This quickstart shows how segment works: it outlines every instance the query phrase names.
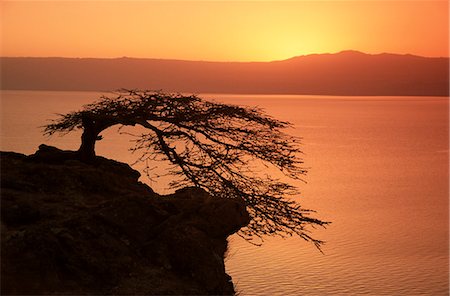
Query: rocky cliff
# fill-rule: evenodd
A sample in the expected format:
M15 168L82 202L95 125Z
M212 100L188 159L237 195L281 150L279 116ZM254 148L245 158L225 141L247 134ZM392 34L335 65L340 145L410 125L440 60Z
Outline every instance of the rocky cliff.
M138 181L140 174L125 164L99 157L94 164L86 164L77 160L75 153L42 145L34 155L27 156L11 152L1 152L1 294L203 294L234 294L234 289L230 277L225 273L224 258L227 247L227 237L249 222L249 217L244 205L236 200L214 199L201 189L189 188L182 189L169 196L158 195L149 187Z

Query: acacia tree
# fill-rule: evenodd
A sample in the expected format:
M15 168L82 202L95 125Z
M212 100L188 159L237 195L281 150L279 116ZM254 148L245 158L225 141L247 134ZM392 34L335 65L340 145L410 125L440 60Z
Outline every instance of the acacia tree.
M140 125L147 131L135 137L133 152L141 152L138 161L145 162L147 170L151 161L166 161L169 165L169 173L176 177L170 185L175 187L192 186L201 187L214 196L239 199L243 200L252 219L248 226L240 230L239 235L249 240L255 235L259 237L266 234L287 235L297 235L304 239L313 243L319 248L322 242L310 236L309 227L324 226L328 223L310 216L311 211L303 208L288 197L298 193L297 188L284 180L300 180L307 171L302 167L303 161L299 156L301 152L297 138L291 136L282 131L291 123L277 120L267 115L259 108L243 107L206 101L195 95L168 94L161 92L134 90L119 90L110 97L102 96L99 101L84 106L82 110L64 114L44 127L44 134L51 135L58 132L67 133L82 128L81 145L78 151L81 160L87 162L95 161L95 142L101 138L100 133L113 125L130 126ZM256 172L261 168L276 168L286 176L283 180Z

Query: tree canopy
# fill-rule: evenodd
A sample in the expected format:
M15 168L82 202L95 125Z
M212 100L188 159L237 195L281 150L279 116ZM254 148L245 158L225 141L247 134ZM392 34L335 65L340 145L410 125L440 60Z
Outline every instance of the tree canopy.
M306 174L300 154L299 139L284 132L292 124L272 118L256 107L244 107L207 101L195 95L186 95L137 90L120 90L109 96L103 96L96 102L84 106L82 110L59 115L59 118L44 127L44 134L68 133L78 129L83 130L81 147L78 152L82 161L95 161L95 142L101 138L100 133L111 126L132 126L139 125L145 128L146 132L135 136L134 145L130 150L141 153L138 160L144 162L148 170L153 161L166 161L169 167L169 173L175 176L171 185L175 188L190 186L201 187L214 196L239 199L243 200L252 219L248 226L240 230L239 234L250 241L254 236L261 237L266 234L283 236L297 235L319 247L323 242L310 236L310 227L324 226L328 223L312 217L311 210L302 208L299 204L290 198L298 193L297 187L291 184L293 180L300 180ZM275 168L284 174L284 178L275 178L261 171Z

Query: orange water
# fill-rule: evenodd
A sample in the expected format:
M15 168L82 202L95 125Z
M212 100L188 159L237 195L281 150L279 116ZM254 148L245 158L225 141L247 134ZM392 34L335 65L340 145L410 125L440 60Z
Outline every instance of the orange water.
M292 133L303 137L305 165L310 168L306 184L301 185L302 196L298 200L304 205L318 211L317 216L334 223L327 229L313 231L314 236L326 240L323 255L307 243L295 238L286 239L268 238L262 247L255 247L236 237L230 238L230 251L225 263L241 295L449 295L448 216L448 159L448 97L345 97L233 95L204 95L209 98L237 104L258 105L277 118L294 122ZM86 92L49 92L1 91L1 150L12 150L24 153L33 153L39 144L44 143L67 149L76 149L79 144L79 134L45 139L38 128L54 113L71 111L97 98L99 94ZM118 136L114 129L104 134L105 139L98 144L98 154L131 163L136 157L127 152L129 145L125 136ZM144 180L162 193L169 192L164 182L157 183Z

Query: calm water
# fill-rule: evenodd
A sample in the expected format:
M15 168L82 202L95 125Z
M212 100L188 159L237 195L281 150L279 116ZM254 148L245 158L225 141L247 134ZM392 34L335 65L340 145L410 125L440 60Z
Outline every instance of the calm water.
M449 159L448 140L448 99L436 97L342 97L205 95L205 97L242 105L258 105L277 118L294 122L295 128L290 131L303 137L304 158L309 171L306 184L301 185L302 195L299 199L302 204L318 211L318 216L334 223L327 229L313 231L316 237L326 240L324 255L305 242L295 238L286 239L268 238L261 248L253 246L236 237L232 237L226 265L241 295L449 295L448 190L448 163ZM82 105L96 99L99 94L84 92L43 92L3 91L1 99L1 150L11 150L24 153L33 153L41 142L67 149L76 149L79 144L79 134L48 139L42 137L39 127L55 114L76 110ZM129 144L126 137L110 130L98 146L98 154L131 163L136 157L128 153ZM160 192L167 193L165 182L155 183L142 179Z

